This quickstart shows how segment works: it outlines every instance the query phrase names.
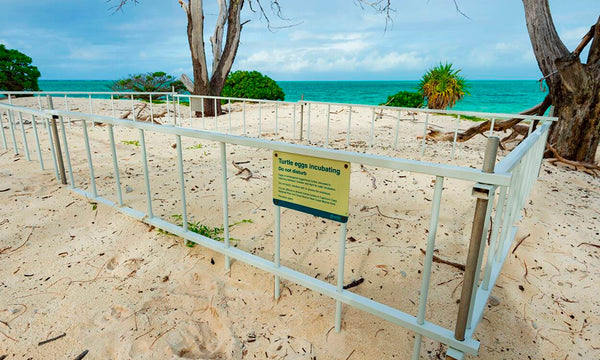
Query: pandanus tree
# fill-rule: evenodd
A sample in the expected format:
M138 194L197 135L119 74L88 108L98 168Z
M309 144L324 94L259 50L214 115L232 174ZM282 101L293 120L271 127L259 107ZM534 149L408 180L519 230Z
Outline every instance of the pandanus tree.
M460 74L460 69L454 70L451 63L441 64L441 63L428 70L422 78L419 84L419 90L427 101L427 107L431 109L445 109L448 107L452 107L467 94L467 85L465 80Z
M583 37L579 45L574 50L569 51L557 33L550 10L548 0L522 0L524 8L526 23L534 54L543 78L548 86L549 93L542 103L522 112L522 114L544 114L552 104L555 108L554 115L560 118L551 128L548 140L548 147L550 155L575 165L598 170L600 167L594 163L600 139L600 16ZM393 0L379 0L371 1L359 0L362 4L367 4L389 17ZM459 141L465 141L490 129L490 122L485 122L458 135ZM503 131L517 126L519 119L512 119L495 123L494 130ZM453 138L455 134L441 133L436 130L431 138L438 140L448 140ZM589 44L589 51L586 59L582 60L579 56ZM459 8L460 0L452 0L458 12L464 15Z

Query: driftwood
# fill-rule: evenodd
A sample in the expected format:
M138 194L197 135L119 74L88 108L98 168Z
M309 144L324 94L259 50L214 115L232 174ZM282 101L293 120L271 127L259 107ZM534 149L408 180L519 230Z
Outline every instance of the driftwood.
M441 263L444 264L452 266L462 271L465 271L465 265L463 264L447 260L439 257L434 254L433 257L433 262ZM424 249L420 249L421 252L425 255L426 255L426 251Z
M551 163L555 164L556 162L560 162L572 166L577 170L581 170L597 178L598 174L596 171L600 171L600 166L596 164L575 161L569 160L565 158L558 154L557 150L553 148L550 144L546 144L546 149L551 153L554 158L549 160Z
M145 102L144 104L141 105L143 106L140 106L138 111L136 115L135 114L135 118L138 119L140 116L143 110L146 109L147 105Z
M502 139L501 138L501 143L506 144L512 142L519 141L518 136L520 135L524 137L526 137L528 133L529 127L524 125L518 124L510 128L512 129L512 133L506 137Z
M479 134L482 134L490 130L491 122L492 121L488 120L481 123L462 132L457 132L457 142L464 142ZM454 141L455 132L445 132L429 128L426 137L427 140L442 141ZM548 94L543 102L531 108L520 113L520 115L533 115L535 114L540 115L544 113L551 104L550 96ZM495 122L493 130L497 132L505 132L510 129L513 128L524 119L514 118L506 120Z
M153 123L161 125L163 124L155 119L160 118L161 118L165 116L167 112L167 110L165 110L161 112L153 115L149 114L137 117L136 116L136 120L143 121L149 121L153 119Z
M232 165L239 171L234 175L242 175L241 178L246 181L249 181L253 176L253 174L251 170L246 167L242 167L238 165L241 164L246 163L248 162L238 162L232 161ZM245 176L241 174L246 173L246 176Z
M132 110L128 110L128 111L121 115L120 118L121 119L127 119L132 112Z
M84 351L75 358L74 360L81 360L88 354L89 350L86 350Z
M376 180L375 176L362 164L361 165L361 171L364 172L370 176L372 183L373 189L377 189Z
M52 342L66 336L66 333L63 333L55 337L42 341L39 342L38 345L39 346Z
M343 289L349 289L357 286L364 282L364 278L360 278L356 280L355 280L348 284L343 286Z
M147 114L142 114L142 112L148 110L148 104L143 104L134 106L137 112L135 115L135 120L140 121L150 121L153 117L155 123L160 125L163 124L155 119L162 118L167 114L168 110L164 110L158 113L152 114L148 111ZM134 110L133 109L127 111L120 116L120 119L128 119L131 114L132 114Z
M600 244L596 244L585 242L581 243L576 247L580 247L582 245L592 246L593 247L600 248Z
M519 247L531 234L529 233L523 237L519 240L514 248L511 253L512 254L514 254Z

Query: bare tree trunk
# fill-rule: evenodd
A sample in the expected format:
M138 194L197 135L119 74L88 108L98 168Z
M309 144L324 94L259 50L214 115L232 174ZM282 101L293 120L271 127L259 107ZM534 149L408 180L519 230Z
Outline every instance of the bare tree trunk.
M226 80L234 61L239 44L242 27L240 15L245 0L232 0L228 2L224 0L219 0L219 12L214 33L210 38L213 58L211 75L209 78L205 50L205 44L203 36L204 30L203 0L189 0L188 2L180 1L181 6L185 11L188 18L188 26L187 30L189 47L191 52L194 78L194 95L220 96ZM221 101L209 100L204 102L204 116L211 116L215 115L215 104L217 114L221 113ZM225 43L223 47L223 36L225 36Z
M550 12L548 0L522 0L524 5L526 21L533 49L540 69L549 87L549 94L555 107L555 114L560 120L552 126L548 142L566 159L583 162L594 162L597 148L600 141L600 18L592 28L590 36L587 41L593 37L587 62L583 65L579 58L579 54L582 48L581 44L573 53L569 52L557 34Z

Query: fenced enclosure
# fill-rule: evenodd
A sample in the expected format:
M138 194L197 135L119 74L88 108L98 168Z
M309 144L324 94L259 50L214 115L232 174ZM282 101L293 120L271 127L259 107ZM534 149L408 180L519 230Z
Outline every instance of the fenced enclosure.
M375 153L390 151L403 145L401 126L412 121L401 120L402 112L426 112L423 135L430 124L430 110L368 107L372 120L355 132L354 122L365 122L364 114L354 117L352 109L363 105L316 103L287 103L232 99L203 97L201 101L220 101L227 113L212 117L196 117L190 106L187 118L181 110L180 95L170 94L171 117L161 125L151 119L136 121L63 110L37 110L0 103L0 116L4 149L11 147L15 153L24 152L28 160L37 158L42 169L47 168L49 156L57 177L77 193L110 206L134 218L223 254L228 268L231 258L247 263L274 275L274 296L280 296L280 279L292 281L336 300L335 329L341 331L342 303L367 312L415 332L413 358L419 358L422 335L449 346L448 355L458 360L466 354L477 354L479 346L473 335L514 238L521 211L539 170L549 128L555 117L522 117L541 122L535 131L531 120L529 136L497 164L492 140L483 162L488 165L485 171L467 167L406 159ZM376 205L368 202L370 181L351 182L351 200L355 205L348 223L349 227L366 228L370 223L356 215L376 207L379 214L391 213L401 222L418 221L418 231L390 232L382 234L391 241L414 237L426 241L418 302L404 311L398 309L388 299L373 301L373 287L363 294L344 289L347 252L353 253L347 242L346 224L329 226L320 236L328 239L337 238L337 273L335 285L319 278L309 268L287 261L288 249L280 245L291 232L284 229L292 224L278 206L271 206L272 217L265 213L267 225L255 234L270 251L262 256L230 236L230 225L249 210L247 203L260 195L268 200L269 176L269 158L273 150L351 162L360 175L366 166L396 183L409 174L420 187L432 191L431 199L423 192L426 206L419 207L420 218L405 216L410 193L394 195L403 201ZM455 192L472 190L477 200L476 217L461 223L471 235L460 307L452 330L452 321L441 325L426 320L427 311L449 308L446 300L429 298L433 257L440 222L459 221L443 211L442 197L464 196ZM209 212L222 215L223 242L190 231L187 224L195 214ZM241 156L250 157L265 175L252 184L235 180L227 159ZM462 114L497 119L516 116L511 114L444 113L457 115L455 130L457 135ZM427 144L424 137L410 148L418 159L427 152ZM139 180L143 185L140 191L129 191L123 182ZM452 159L457 153L456 137L448 147L445 157ZM249 106L258 107L259 115L253 120L245 110ZM167 136L174 142L172 149L159 142ZM343 120L330 115L340 109L345 112ZM274 115L274 121L262 122L266 112ZM370 139L351 148L353 139ZM197 196L199 184L209 198ZM175 224L171 216L176 211L182 220ZM83 147L73 147L74 139L82 139ZM385 113L399 115L384 123ZM124 142L138 142L133 151ZM204 152L203 156L189 153L195 149ZM326 113L316 117L317 109L326 109ZM389 121L396 124L395 130L387 128ZM464 248L465 236L456 240ZM463 212L472 218L472 207ZM322 221L307 216L306 222ZM298 144L300 136L307 145ZM463 234L461 228L451 235ZM336 149L346 147L354 151ZM216 128L210 128L211 119ZM367 202L362 208L357 204ZM315 263L320 255L315 253Z

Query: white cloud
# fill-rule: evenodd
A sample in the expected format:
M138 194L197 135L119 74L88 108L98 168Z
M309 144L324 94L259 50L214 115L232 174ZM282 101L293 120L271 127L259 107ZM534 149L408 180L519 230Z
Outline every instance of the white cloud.
M352 51L352 46L332 51L335 47L329 46L298 49L283 49L265 50L254 53L244 59L238 59L238 67L248 69L276 69L280 72L298 73L303 71L312 72L346 71L379 72L397 69L402 70L424 68L431 60L429 56L425 56L415 51L403 53L396 52L384 53L368 50L369 46L360 46L356 47L362 51Z
M495 49L501 52L508 52L521 49L520 48L520 44L512 42L500 42L495 45Z
M363 32L351 32L317 33L301 30L295 31L289 34L289 39L293 41L325 40L340 41L345 41L360 40L368 38L370 34Z
M114 58L116 56L124 56L126 53L124 48L120 46L116 45L94 45L96 44L81 45L81 44L76 46L71 47L68 58L77 61L100 61L104 59L110 58Z
M590 27L577 27L575 28L567 29L560 32L559 35L564 42L566 43L579 42L588 31L589 31Z
M383 55L375 53L371 56L367 56L363 61L362 65L366 68L370 68L374 71L384 71L396 69L411 70L422 69L432 60L429 56L425 56L415 51L403 53L394 52Z

